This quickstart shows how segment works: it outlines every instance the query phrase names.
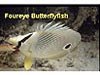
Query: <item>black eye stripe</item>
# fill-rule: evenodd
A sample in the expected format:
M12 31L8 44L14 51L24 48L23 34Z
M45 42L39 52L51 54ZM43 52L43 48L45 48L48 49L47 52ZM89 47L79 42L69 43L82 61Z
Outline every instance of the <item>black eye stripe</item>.
M21 46L21 41L19 41L17 46L15 47L18 48Z
M27 36L21 40L21 42L25 42L29 37L31 37L32 34L31 34Z
M27 36L20 41L18 43L17 48L19 48L20 47L22 42L24 43L28 38L32 36L32 34L31 34Z

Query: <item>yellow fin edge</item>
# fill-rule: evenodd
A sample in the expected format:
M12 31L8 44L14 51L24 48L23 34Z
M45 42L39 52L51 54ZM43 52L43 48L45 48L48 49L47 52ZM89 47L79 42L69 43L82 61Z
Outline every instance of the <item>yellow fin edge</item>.
M29 56L30 57L26 56L25 57L24 63L24 67L26 70L30 70L32 65L32 58Z

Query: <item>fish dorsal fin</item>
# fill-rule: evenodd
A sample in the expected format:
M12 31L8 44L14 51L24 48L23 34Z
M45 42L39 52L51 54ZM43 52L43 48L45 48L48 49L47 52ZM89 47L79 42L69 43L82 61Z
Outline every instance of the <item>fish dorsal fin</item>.
M66 24L63 24L60 22L54 24L53 20L52 22L50 22L47 24L37 25L35 29L36 32L47 31L52 31L61 30L65 30L66 28L66 30L70 28L66 26L63 26Z

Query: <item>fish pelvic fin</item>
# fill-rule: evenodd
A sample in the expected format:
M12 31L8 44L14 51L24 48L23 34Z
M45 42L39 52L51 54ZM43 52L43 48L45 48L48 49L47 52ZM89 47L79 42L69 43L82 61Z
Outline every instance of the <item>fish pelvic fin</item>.
M32 58L31 56L25 56L24 63L24 67L26 70L30 70L31 68L33 63Z

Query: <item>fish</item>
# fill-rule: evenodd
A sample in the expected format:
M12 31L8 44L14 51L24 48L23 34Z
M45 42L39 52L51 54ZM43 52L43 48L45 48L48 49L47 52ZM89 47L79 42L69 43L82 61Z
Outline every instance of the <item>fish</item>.
M34 64L34 59L36 58L40 58L40 59L42 58L50 60L48 59L54 59L59 58L65 56L68 52L68 51L72 50L77 47L77 46L81 40L81 36L79 32L75 31L72 28L71 30L68 26L64 26L66 25L61 23L61 22L56 23L52 22L48 22L50 23L38 25L34 28L35 30L34 32L23 35L20 35L15 37L11 37L9 40L9 42L16 46L23 55L25 56L24 61L24 66L26 70L30 70L33 64Z

